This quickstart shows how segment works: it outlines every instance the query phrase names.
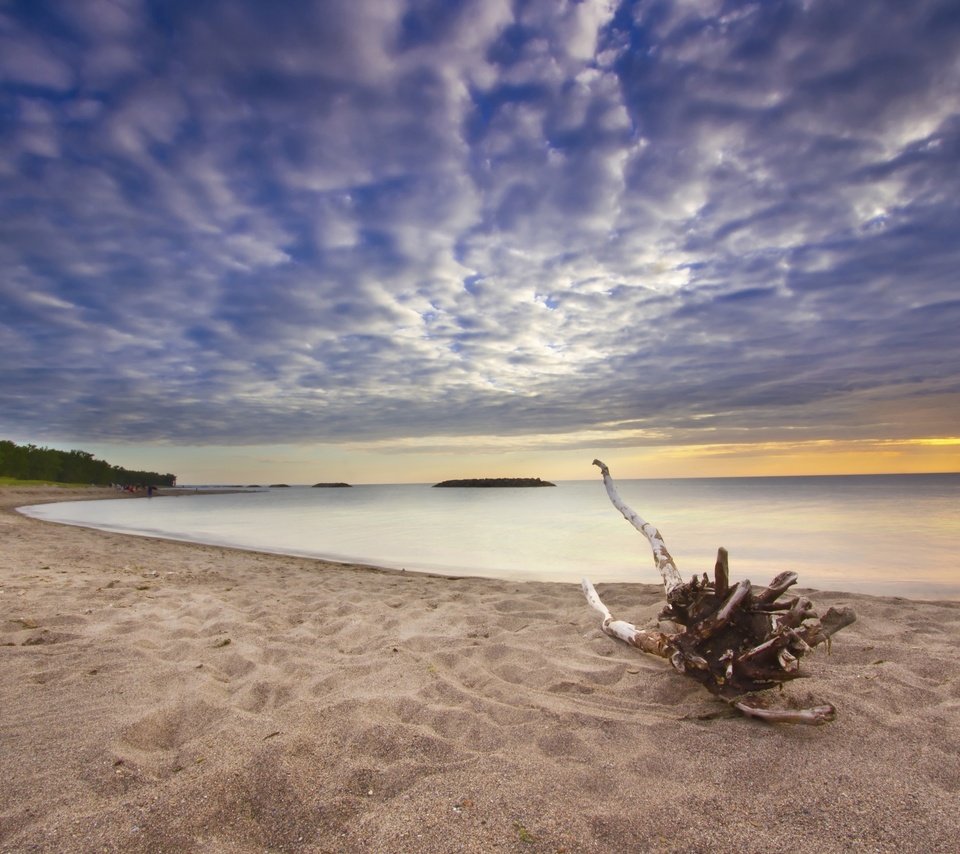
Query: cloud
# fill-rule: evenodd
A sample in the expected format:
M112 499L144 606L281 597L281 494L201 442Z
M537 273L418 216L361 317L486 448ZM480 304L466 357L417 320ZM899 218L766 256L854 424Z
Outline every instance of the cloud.
M153 5L105 1L38 13L29 5L10 5L0 19L3 127L0 133L0 431L50 440L232 444L325 441L461 447L470 437L503 436L511 442L638 445L874 439L945 435L960 413L960 348L956 345L960 150L960 23L948 3L847 5L825 3L499 2L346 2L266 7L253 1Z
M59 58L38 39L30 38L23 39L4 26L0 40L0 70L5 78L18 84L58 92L69 90L75 82L70 66Z

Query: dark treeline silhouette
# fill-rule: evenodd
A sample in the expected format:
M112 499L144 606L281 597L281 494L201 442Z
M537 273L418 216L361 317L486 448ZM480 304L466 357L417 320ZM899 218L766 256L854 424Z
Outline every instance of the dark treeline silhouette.
M76 483L105 485L118 484L124 486L176 486L176 475L144 471L128 470L95 458L91 453L80 450L62 451L46 448L40 448L31 444L19 445L7 440L0 440L0 475L26 480L41 480L65 483Z

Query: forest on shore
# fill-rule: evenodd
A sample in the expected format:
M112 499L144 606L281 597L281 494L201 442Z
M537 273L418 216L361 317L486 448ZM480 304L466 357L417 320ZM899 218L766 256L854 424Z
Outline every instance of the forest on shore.
M8 440L0 440L0 475L21 480L34 480L78 484L136 486L164 486L171 487L176 485L176 475L126 469L98 459L91 453L81 450L62 451L30 444L20 445Z

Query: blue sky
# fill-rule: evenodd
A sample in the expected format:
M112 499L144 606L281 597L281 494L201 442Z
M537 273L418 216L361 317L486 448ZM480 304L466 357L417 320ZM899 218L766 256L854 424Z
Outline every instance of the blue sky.
M89 450L138 468L152 464L192 481L256 477L416 480L530 468L526 475L590 477L592 456L604 454L628 475L960 468L960 9L955 2L412 2L244 2L240 0L6 0L0 14L0 437Z

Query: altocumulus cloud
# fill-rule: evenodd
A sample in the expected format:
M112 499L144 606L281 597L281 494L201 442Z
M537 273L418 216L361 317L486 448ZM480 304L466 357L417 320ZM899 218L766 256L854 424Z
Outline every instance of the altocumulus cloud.
M433 436L603 436L606 443L951 436L960 418L960 209L960 11L954 2L569 2L324 0L312 3L13 0L0 6L0 429L31 438L232 443L410 440Z

